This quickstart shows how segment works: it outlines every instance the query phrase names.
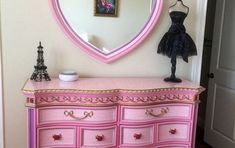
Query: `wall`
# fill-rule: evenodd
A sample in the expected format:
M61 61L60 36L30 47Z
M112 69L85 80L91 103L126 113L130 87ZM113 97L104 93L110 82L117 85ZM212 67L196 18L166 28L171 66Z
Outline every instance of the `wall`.
M164 33L167 31L170 24L170 20L168 16L168 7L174 2L171 0L164 0L165 5L163 14L156 28L145 42L134 51L118 61L108 65L95 60L76 47L63 33L52 16L47 0L26 0L22 1L16 0L1 0L2 37L3 70L4 86L4 101L5 123L5 148L26 148L26 110L24 106L25 101L23 96L21 93L21 89L27 78L29 78L33 71L33 67L36 62L36 54L38 42L41 41L45 47L45 63L48 67L48 71L50 75L56 77L61 70L66 69L74 69L78 71L80 75L88 77L144 77L165 76L170 73L170 60L166 57L156 54L156 47ZM197 9L197 1L193 0L194 1L185 1L185 4L190 7L190 13L185 22L188 32L194 40L200 39L197 35L197 28L203 28L203 26L197 26L199 18L196 11ZM184 63L182 60L178 60L177 71L177 75L191 80L192 69L190 68L196 65L192 63L192 59L197 61L200 56L191 58L189 64Z
M3 83L2 68L2 46L0 41L0 148L4 148L4 128L3 123L4 125L3 109L3 86L2 81ZM0 37L1 39L1 34L2 34L0 29ZM1 19L0 21L0 27L1 25Z

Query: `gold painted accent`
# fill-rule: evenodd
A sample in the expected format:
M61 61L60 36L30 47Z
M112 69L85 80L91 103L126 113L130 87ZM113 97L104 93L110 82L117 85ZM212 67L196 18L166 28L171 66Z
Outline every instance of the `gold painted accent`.
M82 114L84 114L84 117L77 117L75 116L73 111L66 111L68 110L64 111L64 115L66 116L70 116L72 118L76 120L81 120L85 119L89 117L92 117L94 115L93 111L88 112L86 111Z
M34 108L37 106L35 104L31 103L25 103L26 108L27 107Z
M153 110L154 109L147 109L145 113L147 115L149 115L155 117L160 117L168 113L169 112L169 108L167 107L165 108L163 108L161 109L159 114L155 114Z
M117 103L113 103L101 104L103 103L97 104L93 104L71 103L73 104L69 103L54 103L40 104L34 105L36 104L31 105L33 104L27 104L26 102L25 106L28 107L38 108L42 107L57 106L74 106L91 107L109 107L121 105L124 106L145 106L152 105L169 104L176 104L174 103L183 104L198 104L201 102L198 100L196 101L165 101L157 102L141 103L120 103L122 102Z
M175 87L171 88L163 88L147 89L143 90L133 89L118 89L100 90L88 90L70 89L45 89L31 90L23 89L21 90L25 93L84 93L101 94L118 93L150 93L164 91L198 91L198 93L199 93L205 90L203 87L195 88L191 88L177 87L173 88Z
M113 106L115 105L140 106L152 104L163 104L175 102L176 103L183 103L192 104L199 103L199 97L197 94L191 95L182 95L168 94L160 95L156 94L156 96L143 96L139 97L133 96L128 96L122 97L124 96L102 97L103 96L99 97L98 96L94 97L90 97L68 96L57 96L57 94L54 95L56 96L49 96L45 95L45 97L39 97L41 96L34 98L36 102L32 102L30 106L27 102L27 105L25 105L30 107L33 104L35 108L45 106L61 105L66 106L77 106L75 105L84 106Z

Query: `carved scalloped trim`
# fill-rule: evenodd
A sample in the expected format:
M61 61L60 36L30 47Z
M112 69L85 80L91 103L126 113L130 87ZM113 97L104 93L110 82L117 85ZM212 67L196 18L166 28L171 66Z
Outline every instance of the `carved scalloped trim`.
M26 106L32 106L36 107L43 106L50 106L54 104L61 105L71 105L92 106L110 106L118 104L123 105L139 105L156 104L172 102L187 103L195 103L199 102L199 98L197 96L188 94L189 95L181 94L183 95L175 94L164 94L166 95L148 96L142 96L144 97L136 96L124 96L104 97L89 97L69 96L55 96L45 97L27 98L27 101ZM32 100L29 103L28 100Z
M196 92L200 93L205 90L203 87L195 88L189 88L177 87L175 88L165 88L147 89L143 90L127 89L121 89L103 90L88 90L70 89L48 89L30 90L22 90L23 92L27 94L28 93L84 93L101 94L119 93L151 93L163 91L198 91Z

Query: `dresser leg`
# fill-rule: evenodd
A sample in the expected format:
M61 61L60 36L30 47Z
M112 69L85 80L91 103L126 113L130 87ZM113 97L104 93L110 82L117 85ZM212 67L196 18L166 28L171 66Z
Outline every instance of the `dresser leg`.
M192 139L193 137L192 141L191 148L195 148L196 140L196 130L197 132L196 128L197 130L197 125L198 111L198 103L196 103L194 107L195 107L194 112L194 120L192 121L195 121L191 124L193 124L193 136Z
M28 109L27 110L28 118L27 122L28 120L28 127L27 136L27 140L28 148L36 148L36 118L35 109L31 108L30 108Z

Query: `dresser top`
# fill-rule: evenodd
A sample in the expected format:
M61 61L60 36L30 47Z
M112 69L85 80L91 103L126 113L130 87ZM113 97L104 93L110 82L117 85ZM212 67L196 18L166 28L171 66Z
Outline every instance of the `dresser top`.
M37 82L30 80L27 81L22 90L25 92L29 91L34 92L42 90L95 90L137 90L158 89L192 89L199 90L203 88L198 85L198 84L185 80L182 81L182 83L174 83L164 82L162 78L81 78L80 77L78 81L70 82L65 82L60 80L56 78L52 78L52 80L51 81L47 81Z

